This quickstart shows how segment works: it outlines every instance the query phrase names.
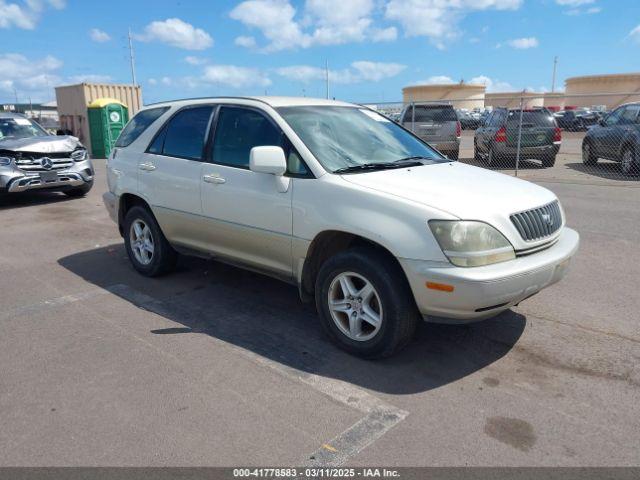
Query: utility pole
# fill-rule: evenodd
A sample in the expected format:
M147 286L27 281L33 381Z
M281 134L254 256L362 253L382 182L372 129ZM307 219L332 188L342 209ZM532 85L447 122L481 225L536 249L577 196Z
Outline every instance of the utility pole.
M552 83L551 92L553 93L555 92L556 76L557 68L558 58L556 55L554 58L553 74L552 79Z
M14 94L16 107L17 109L18 99L18 95L17 90L14 86L13 91L14 89Z
M135 69L135 59L133 46L132 39L131 30L129 27L128 34L128 39L130 58L131 71L132 79L132 83L134 87L137 85Z
M326 84L326 99L329 99L330 97L329 78L329 73L328 58L325 63Z

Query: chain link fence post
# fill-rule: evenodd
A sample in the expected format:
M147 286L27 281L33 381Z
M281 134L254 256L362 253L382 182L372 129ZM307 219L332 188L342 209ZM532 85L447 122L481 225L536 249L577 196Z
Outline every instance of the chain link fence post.
M515 171L515 176L518 177L520 159L521 147L522 127L524 104L524 98L522 95L520 98L520 106L518 127L517 144L516 156Z
M411 132L415 133L415 102L411 102L412 120Z

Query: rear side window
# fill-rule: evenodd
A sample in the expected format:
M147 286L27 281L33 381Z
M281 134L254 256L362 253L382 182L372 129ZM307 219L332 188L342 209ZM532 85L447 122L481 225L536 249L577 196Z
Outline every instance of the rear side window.
M222 107L218 116L213 149L213 162L220 164L243 168L249 168L250 152L254 146L282 146L282 133L263 115L250 109L240 108Z
M420 105L415 107L415 117L412 116L411 108L408 109L405 116L404 122L411 122L413 118L417 122L438 122L457 121L458 119L455 110L450 106L436 106Z
M115 146L118 147L127 147L134 141L156 120L170 108L168 107L161 107L144 110L135 115L122 131L117 140Z
M202 160L206 136L213 108L209 106L202 107L188 108L179 112L172 118L151 145L150 151L155 154L160 148L159 143L162 136L163 138L162 155L171 156L193 160Z

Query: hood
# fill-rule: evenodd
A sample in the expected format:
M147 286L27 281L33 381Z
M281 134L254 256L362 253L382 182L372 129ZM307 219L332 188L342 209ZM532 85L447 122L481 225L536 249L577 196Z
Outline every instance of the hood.
M547 204L557 199L552 192L535 184L503 174L457 162L452 162L398 169L376 171L367 173L342 175L343 180L362 186L380 191L432 207L466 220L479 220L494 224L500 224L512 214Z
M46 153L69 152L83 146L76 137L70 136L44 136L24 138L12 138L0 139L0 150L8 150L18 152L22 151L27 152Z

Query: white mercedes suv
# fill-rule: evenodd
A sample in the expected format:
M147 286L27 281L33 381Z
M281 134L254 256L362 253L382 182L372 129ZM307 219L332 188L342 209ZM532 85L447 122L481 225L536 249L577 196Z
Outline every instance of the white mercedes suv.
M402 127L370 109L349 103L303 98L254 97L183 100L150 105L136 115L124 129L107 164L109 190L104 196L105 206L120 229L133 267L143 275L154 276L171 271L179 253L210 257L271 275L297 285L303 300L314 300L327 333L346 351L368 358L390 356L410 340L419 319L440 322L465 322L495 316L561 279L578 247L579 234L565 226L565 216L556 196L545 188L512 177L451 161Z

